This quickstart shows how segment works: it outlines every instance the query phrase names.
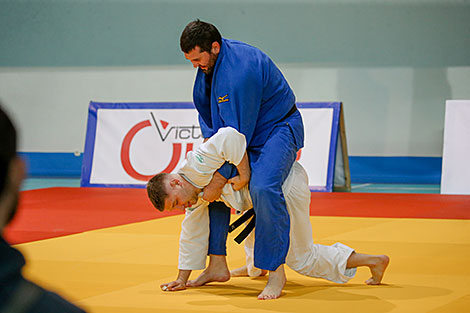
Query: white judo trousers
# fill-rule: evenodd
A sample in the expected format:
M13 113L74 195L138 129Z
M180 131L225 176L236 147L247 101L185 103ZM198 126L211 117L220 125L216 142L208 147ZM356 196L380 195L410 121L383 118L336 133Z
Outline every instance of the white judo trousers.
M298 162L294 162L289 174L282 187L290 217L290 246L287 256L286 263L290 268L299 273L307 276L326 279L338 283L344 283L350 280L356 274L356 268L346 268L347 260L354 250L340 243L329 246L314 244L312 236L312 228L309 216L310 193L307 173ZM179 172L186 179L196 187L202 188L209 183L215 171L226 161L238 166L243 156L246 148L245 137L233 128L227 127L221 129L213 136L194 151L189 152ZM209 234L209 224L208 203L200 197L198 202L192 207L186 210L180 237L179 258L178 268L182 270L199 270L205 268L208 248ZM234 191L231 185L227 184L223 189L220 200L230 207L242 212L252 208L251 198L247 185L239 191ZM254 237L252 232L245 241L245 250L249 276L259 276L260 270L253 267L253 251Z

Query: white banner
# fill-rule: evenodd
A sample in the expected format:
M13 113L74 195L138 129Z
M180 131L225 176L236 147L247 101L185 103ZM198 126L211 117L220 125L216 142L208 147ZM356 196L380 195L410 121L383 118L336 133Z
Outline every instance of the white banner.
M191 103L97 103L91 102L90 107L81 186L143 187L149 179L159 172L177 172L187 152L197 148L203 141L198 121L198 114ZM331 191L332 186L339 114L339 103L306 103L298 105L303 118L305 130L305 146L298 154L298 160L305 168L309 176L311 190Z

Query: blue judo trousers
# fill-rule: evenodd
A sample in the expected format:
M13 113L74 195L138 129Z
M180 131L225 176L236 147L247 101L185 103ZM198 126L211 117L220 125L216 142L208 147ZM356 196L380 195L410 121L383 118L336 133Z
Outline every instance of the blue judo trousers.
M223 39L220 52L212 76L206 75L199 69L197 74L193 92L194 103L198 111L201 128L204 137L211 137L221 127L233 127L245 135L247 143L247 151L250 161L251 170L250 191L256 215L254 265L259 268L274 271L284 262L289 248L289 234L290 222L282 189L282 185L287 176L294 161L298 150L303 147L304 133L300 112L292 110L295 105L295 96L281 73L268 56L256 48L237 41ZM215 202L209 206L210 222L209 254L226 255L226 243L230 211L224 204ZM218 171L226 178L234 176L236 172L231 164L226 164Z
M259 268L274 271L280 265L284 263L289 247L289 241L290 221L282 191L282 184L288 175L296 156L295 144L291 127L295 123L302 123L299 112L285 120L277 126L263 147L248 151L252 173L249 187L256 216L255 232L254 265ZM230 210L221 202L214 202L209 205L210 226L209 247L209 254L226 255L226 242L230 217Z

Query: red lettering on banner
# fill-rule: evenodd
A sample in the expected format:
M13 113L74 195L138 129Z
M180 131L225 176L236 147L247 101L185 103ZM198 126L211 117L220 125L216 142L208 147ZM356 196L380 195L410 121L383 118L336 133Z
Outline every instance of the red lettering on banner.
M137 180L143 181L147 181L155 175L144 175L137 172L132 165L130 159L130 146L133 139L138 132L144 128L152 125L148 119L144 121L140 122L131 128L124 138L121 149L121 162L124 169L127 174L133 178ZM173 171L178 163L180 159L182 147L182 143L173 143L173 150L172 157L168 166L161 172L169 173ZM187 145L187 150L190 149L192 150L192 143Z
M186 146L186 156L187 154L187 153L193 150L193 143L187 143Z
M165 173L170 173L174 170L180 159L182 147L181 143L173 143L173 151L172 158L169 164L162 172Z
M160 121L164 129L166 129L166 127L170 124L168 122L161 120Z

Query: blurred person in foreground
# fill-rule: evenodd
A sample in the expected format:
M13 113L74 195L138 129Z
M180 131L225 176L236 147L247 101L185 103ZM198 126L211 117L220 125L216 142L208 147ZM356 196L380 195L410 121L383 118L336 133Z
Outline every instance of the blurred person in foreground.
M15 215L18 205L20 187L25 175L25 166L23 162L16 153L17 143L17 136L15 128L8 115L4 112L0 102L0 229L1 233L0 240L0 312L30 313L37 312L51 313L58 312L64 313L71 312L86 312L67 301L55 293L48 291L29 281L22 276L22 269L25 265L25 260L22 254L6 242L3 235L5 227L11 222Z

